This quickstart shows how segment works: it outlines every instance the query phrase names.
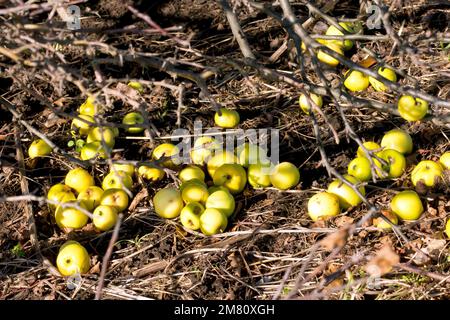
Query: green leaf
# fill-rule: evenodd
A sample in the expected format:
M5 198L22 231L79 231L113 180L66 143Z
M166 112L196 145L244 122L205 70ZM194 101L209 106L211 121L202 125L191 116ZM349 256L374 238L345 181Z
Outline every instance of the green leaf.
M23 257L25 256L25 252L24 252L22 247L20 243L18 243L11 249L11 253L18 257Z
M76 143L72 140L70 140L67 144L68 147L73 147L75 144Z

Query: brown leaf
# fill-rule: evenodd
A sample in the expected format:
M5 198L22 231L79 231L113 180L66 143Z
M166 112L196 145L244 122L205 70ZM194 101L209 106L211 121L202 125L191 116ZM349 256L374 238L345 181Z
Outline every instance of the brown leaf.
M328 251L330 251L337 247L341 247L344 246L347 240L347 234L348 236L347 228L344 228L330 234L320 241L320 244L322 248Z
M353 218L346 216L341 216L337 218L336 217L335 222L336 226L341 227L347 226L353 224L354 220Z
M368 273L372 276L380 276L385 274L391 271L394 266L400 262L400 258L398 254L394 251L390 245L387 244L382 247L368 263L365 268Z

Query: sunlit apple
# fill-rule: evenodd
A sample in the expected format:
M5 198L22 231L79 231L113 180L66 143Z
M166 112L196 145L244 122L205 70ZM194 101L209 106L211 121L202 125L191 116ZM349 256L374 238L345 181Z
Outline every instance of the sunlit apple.
M182 198L185 203L195 202L199 202L203 204L205 203L209 195L207 188L205 185L196 182L192 182L195 180L193 180L183 183L183 186L179 189L181 189Z
M356 178L361 181L369 181L372 177L371 164L369 159L365 157L357 157L350 162L348 166L348 174L355 177Z
M211 136L202 136L196 139L193 147L190 152L190 155L193 163L197 165L202 166L207 162L212 155L214 151L220 148L220 144Z
M154 167L147 166L143 165L138 168L138 175L147 180L154 181L152 182L158 181L163 179L165 175L165 171L163 169Z
M386 149L391 149L396 150L401 153L406 155L411 153L413 149L413 142L411 137L408 132L400 129L394 129L385 133L382 139L381 143L381 147L383 147Z
M234 198L228 190L216 190L210 194L206 202L205 207L208 208L214 208L219 210L224 213L227 217L229 217L234 213L235 207L235 200Z
M239 123L240 121L240 117L238 112L237 111L224 108L220 108L220 110L215 113L214 120L216 125L223 128L232 128L236 127Z
M392 226L381 217L378 217L373 219L373 225L378 228L381 229L385 230L392 229ZM390 211L384 210L382 210L381 213L382 214L391 221L392 224L397 225L398 223L398 219L397 215Z
M100 203L102 205L111 206L116 208L118 212L122 212L123 211L127 208L129 203L129 199L127 193L122 189L108 189L106 190L105 190L101 198Z
M394 70L385 67L382 67L378 68L378 74L388 80L392 82L396 82L397 80L397 76ZM373 88L377 91L382 92L387 90L387 88L385 84L384 84L380 81L374 78L369 76L369 81Z
M30 145L28 149L28 154L31 159L33 159L39 157L43 157L48 155L51 153L52 149L44 140L40 139L35 139Z
M270 180L272 185L276 188L282 190L286 190L291 188L297 186L300 180L300 174L298 168L290 162L282 162L275 166L270 176Z
M175 218L179 216L184 205L181 195L180 191L174 188L165 188L158 191L153 198L153 204L156 214L163 218L170 219Z
M60 183L53 185L49 190L47 194L47 199L53 201L55 201L59 203L76 200L76 198L70 187ZM49 204L50 209L53 210L56 208L57 204Z
M103 159L107 158L107 153L103 146L102 146L101 142L97 141L93 141L93 142L88 143L83 146L80 152L80 158L83 160L89 160L99 157L97 158Z
M380 145L378 143L371 141L366 141L368 142L364 142L363 145L368 151L373 151L376 153L378 153L382 149ZM357 152L357 157L367 157L366 153L364 151L361 147L358 147Z
M244 143L240 145L236 148L236 154L240 164L247 169L250 164L264 163L268 163L269 161L267 157L267 152L261 147L255 144Z
M77 199L78 201L83 203L86 206L87 210L92 212L100 203L101 199L103 195L104 191L102 188L95 186L90 186L79 193Z
M95 103L95 97L91 96L89 96L85 101L79 108L79 113L82 115L87 115L93 117L99 113L100 109Z
M57 256L56 263L58 270L63 276L69 276L77 274L83 274L88 272L90 268L90 259L89 255L87 251L81 244L76 241L71 240L64 243L61 247L59 251Z
M236 194L241 193L244 189L247 181L247 177L245 169L241 165L237 164L225 164L219 167L218 167L213 176L213 180L214 184L226 187L230 192L232 194Z
M133 183L132 179L128 174L123 171L118 171L116 172L111 172L107 174L104 178L102 183L102 187L104 190L111 189L122 189L120 188L126 189L124 188L131 190Z
M420 162L419 162L412 172L411 175L411 179L415 187L419 181L420 181L428 187L432 187L438 182L442 179L443 170L442 166L438 163L430 160L425 160Z
M345 30L349 33L357 33L363 27L358 27L357 25L347 22L339 22L339 25ZM344 39L346 40L328 40L329 42L338 44L339 45L343 47L346 51L350 50L353 46L353 41L349 39ZM325 34L326 35L335 36L339 36L344 35L344 33L336 27L334 25L330 25Z
M134 134L144 132L145 128L141 126L135 126L137 127L132 126L137 124L141 125L145 122L144 118L141 113L137 112L130 112L124 116L123 121L122 119L122 124L130 126L125 129L125 130L130 133Z
M318 60L330 66L335 67L339 64L339 60L321 50L320 49L317 55ZM325 46L334 51L339 55L343 56L344 54L343 48L342 46L335 43L327 43Z
M401 117L410 122L420 120L425 117L428 111L428 102L419 98L415 98L408 95L404 95L399 99L398 104L398 111Z
M379 155L381 159L385 160L386 161L388 165L386 170L389 178L397 178L401 176L402 176L406 169L406 160L402 153L392 149L386 149L382 151L381 151Z
M110 148L113 148L115 144L115 137L114 133L111 129L104 127L95 127L91 129L90 130L87 136L86 141L88 143L96 141L100 141L103 146L103 143Z
M351 207L356 206L362 203L362 199L358 195L352 188L340 180L336 178L328 187L328 192L332 193L338 196L341 208L345 210L349 209ZM343 177L349 182L355 186L361 182L358 179L350 175L344 175ZM358 191L365 197L365 190L364 186L359 186Z
M180 216L180 221L184 227L185 227L192 230L198 230L200 227L200 215L204 212L205 208L203 205L197 202L191 202L186 205L181 211Z
M311 102L310 102L305 94L301 94L299 98L299 104L301 109L304 113L309 114L312 106ZM322 96L314 94L315 93L310 93L309 95L311 100L319 107L322 107L323 105L323 100Z
M440 163L445 169L450 170L450 152L444 152L446 153L442 154L439 160Z
M152 159L156 160L162 158L162 157L171 158L162 162L160 165L169 168L173 169L177 167L181 163L181 159L179 157L179 153L180 151L178 147L170 143L163 143L155 148L152 153Z
M79 193L87 188L91 186L94 186L95 184L94 178L89 174L89 172L82 168L76 168L71 170L67 173L67 174L65 178L65 185L66 185L73 189L78 193Z
M186 182L193 179L197 179L203 181L205 180L205 174L201 168L197 166L193 165L189 165L181 170L178 175L179 179L183 182Z
M103 205L101 205L96 208L95 209L93 213L93 223L96 228L102 231L106 231L112 229L115 225L117 221L118 217L118 213L116 207Z
M206 208L200 216L200 228L202 232L206 235L213 235L219 233L224 232L227 226L228 222L227 218L220 210L212 208Z
M423 205L418 195L415 191L409 190L400 192L395 195L391 201L390 205L391 209L397 216L403 220L415 220L419 219L424 210Z
M112 167L110 168L110 172L118 171L122 171L129 175L132 178L135 172L135 167L133 164L129 163L130 164L124 163L125 164L119 163L113 163Z
M340 213L339 198L334 194L327 192L320 192L311 197L308 202L308 214L313 221L316 221L320 219L326 219L330 217L336 216Z
M210 176L213 177L215 172L218 168L224 164L234 164L238 163L238 160L234 153L224 150L222 151L218 151L208 160L207 165L207 170Z
M255 188L262 188L271 186L270 175L272 164L270 163L263 164L260 163L256 164L251 164L248 168L248 181L251 186Z
M68 201L62 205L57 206L55 214L55 219L57 224L61 229L68 228L76 229L80 229L86 225L89 218L83 211L78 208L74 207L69 207L63 206L69 204L77 205L81 208L87 210L87 208L83 202L72 201Z
M78 130L81 136L86 136L89 132L90 129L95 125L95 121L93 117L89 115L81 114L74 118L71 125L72 129Z
M346 73L346 77L344 81L344 86L351 91L355 92L362 91L368 88L369 84L369 78L363 73L359 71L355 70L351 70Z

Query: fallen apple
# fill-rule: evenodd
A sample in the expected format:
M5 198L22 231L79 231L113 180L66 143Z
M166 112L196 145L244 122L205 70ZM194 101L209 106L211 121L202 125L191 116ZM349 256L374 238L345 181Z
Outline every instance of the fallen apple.
M189 165L181 170L178 175L178 176L181 181L181 182L185 182L189 181L193 179L197 179L203 181L205 180L205 174L201 168L197 166L193 165Z
M191 149L190 154L193 163L197 165L202 166L208 161L214 151L220 148L220 144L211 136L202 136L195 140L194 147Z
M238 160L234 153L225 150L221 150L219 151L218 151L208 160L207 165L207 170L210 176L213 177L215 172L218 168L224 164L234 164L238 163Z
M270 173L272 169L272 165L271 163L261 164L263 163L259 163L257 164L251 164L248 168L248 181L251 186L255 188L262 188L271 186L270 175Z
M223 186L229 190L231 194L236 194L241 193L244 189L247 181L247 177L245 169L241 165L237 164L223 164L222 166L218 167L213 176L213 181L214 185Z
M99 110L99 108L95 103L95 97L91 96L89 96L85 101L79 108L79 113L82 115L87 115L93 117L98 114Z
M418 163L417 166L413 170L411 174L411 180L414 186L420 181L428 187L432 187L442 179L443 170L442 166L438 163L430 160L425 160Z
M47 194L47 199L51 201L54 201L59 203L63 203L69 201L76 200L76 198L70 187L60 183L53 185L49 190ZM56 210L54 209L58 206L55 204L51 204L50 202L49 207L52 210Z
M196 180L192 180L187 182L186 182L180 187L182 198L185 203L195 202L199 202L203 204L205 203L209 195L206 185L201 184L196 182L192 182Z
M65 185L66 185L73 189L78 193L79 193L91 186L94 186L95 184L94 178L89 174L89 172L82 168L77 168L70 170L67 174L65 178Z
M132 178L135 172L135 166L132 164L113 163L113 164L110 169L110 172L118 171L122 171L129 175Z
M57 256L56 263L58 270L63 276L71 276L77 274L83 274L88 272L90 268L90 258L88 253L86 249L79 243L77 241L69 240L62 245L59 251Z
M330 66L335 67L339 64L339 60L321 50L319 50L317 56L318 60ZM343 48L342 46L335 43L327 43L325 46L334 51L339 55L343 56L344 54Z
M237 111L224 108L220 108L220 110L215 113L214 120L216 125L223 128L234 128L238 125L240 121L240 117L238 112Z
M31 159L33 159L39 157L43 157L48 155L51 153L52 149L44 140L40 139L35 139L30 145L28 149L28 154Z
M351 91L354 92L362 91L368 88L369 84L369 78L363 73L359 71L355 70L348 70L345 76L344 85L344 86Z
M291 188L297 186L300 180L300 174L298 168L290 162L282 162L277 165L273 168L273 172L270 175L270 181L273 186L278 189L282 190L286 190Z
M127 193L122 189L108 189L106 190L105 190L100 201L100 204L103 205L115 207L119 213L123 211L127 208L129 203L129 199Z
M101 142L101 146L103 143L107 146L112 149L114 147L115 143L115 137L114 133L111 129L104 127L95 127L91 129L90 130L87 136L86 142L88 143L96 141Z
M449 237L450 239L450 219L446 222L445 231L445 232L448 238Z
M406 169L406 160L402 153L398 152L397 150L389 149L384 149L384 150L380 152L379 157L384 160L388 163L387 171L389 179L390 178L397 178L401 176L402 176Z
M320 219L324 220L330 217L337 216L340 212L339 198L334 194L327 192L320 192L311 197L308 202L308 214L313 221L316 221Z
M93 125L94 126L95 122L94 118L89 115L81 114L74 118L71 125L72 129L77 130L80 134L82 136L86 136L89 132L89 131Z
M145 166L140 166L138 169L138 175L147 180L154 181L152 182L158 181L163 179L165 175L165 171L163 169L154 167L147 166L143 165Z
M450 152L445 152L444 155L443 153L439 159L440 164L442 165L444 169L450 170Z
M392 82L396 82L397 80L397 76L394 70L385 67L382 67L378 68L378 74L384 78ZM383 92L387 90L387 88L385 84L373 77L369 76L369 81L372 86L376 91Z
M299 100L299 104L302 111L307 114L310 114L311 106L312 108L311 102L310 102L305 94L301 94ZM314 94L315 93L310 93L309 95L311 100L316 104L319 108L323 106L323 100L322 96Z
M100 203L101 199L103 195L104 191L102 188L95 186L90 186L79 193L77 199L80 203L82 203L86 206L87 210L92 212Z
M83 209L88 210L84 203L75 201L69 201L61 205L57 206L55 214L55 219L57 224L61 229L68 228L76 229L80 229L86 225L89 217L81 210L79 208ZM63 206L68 204L76 205L80 208L73 207L69 207Z
M392 229L392 226L381 217L378 217L373 219L372 224L377 228L385 230ZM381 210L381 214L391 221L392 224L397 225L398 223L398 219L397 215L390 211L385 210Z
M134 134L143 132L145 128L141 126L132 126L135 125L140 125L144 124L145 120L141 113L137 112L130 112L123 117L122 124L129 126L125 128L125 130L130 133Z
M180 151L178 147L170 143L163 143L155 148L152 153L152 158L153 160L157 160L163 157L169 158L161 163L160 165L168 168L175 169L180 163L181 165L181 160L179 157L179 153Z
M252 164L263 163L267 163L270 161L267 157L267 152L262 148L255 144L246 143L239 145L236 149L236 154L239 161L239 164L246 168Z
M205 208L203 205L197 202L191 202L186 205L181 211L180 216L180 221L184 227L185 227L191 230L198 230L200 227L200 215L204 212Z
M130 81L128 84L128 86L134 89L140 93L143 93L144 92L144 88L142 84L140 82L134 81Z
M364 157L357 157L350 162L348 166L348 174L354 177L363 182L368 181L372 178L372 173L370 160L368 158Z
M353 46L353 41L349 39L344 39L346 40L327 40L331 43L335 43L338 45L343 47L345 51L346 51L350 50ZM335 36L339 36L344 35L344 33L336 27L334 25L330 25L325 34L326 35ZM343 29L349 33L355 33L357 32L353 24L346 22L339 22L339 24Z
M399 99L398 104L398 111L401 117L410 122L414 121L418 121L425 117L428 111L428 102L419 98L415 98L408 95L404 95Z
M97 157L101 159L106 159L107 157L107 152L103 147L99 141L96 141L85 144L80 151L80 158L83 160L89 160L97 158Z
M102 231L106 231L112 229L115 225L118 219L118 213L116 207L109 206L105 205L101 205L97 207L96 207L93 213L93 223L96 228Z
M131 190L133 185L133 181L131 177L126 173L123 171L119 171L115 172L110 172L105 176L103 180L102 185L103 190L112 189L125 189Z
M165 188L158 191L153 198L153 204L156 214L163 218L170 219L175 218L179 216L184 205L182 197L180 191L174 188Z
M209 186L208 191L210 195L215 192L218 191L225 191L229 193L230 193L228 189L226 187L222 186L216 186L214 185L210 187Z
M228 223L228 219L220 210L212 208L206 208L200 216L200 228L202 232L206 235L212 235L223 232L226 228Z
M349 186L339 179L335 179L328 187L327 191L334 194L338 196L341 208L345 210L358 205L363 201L356 192ZM345 175L342 177L355 186L361 182L358 179L350 175ZM359 186L358 190L361 194L361 195L365 196L365 190L364 186Z
M406 131L399 129L394 129L385 133L381 141L381 147L384 147L386 149L392 149L406 155L411 153L413 149L413 142L411 137Z
M374 151L377 156L378 154L378 152L382 150L381 146L377 143L372 141L366 141L368 142L364 142L363 145L368 151ZM357 150L357 157L367 157L366 153L364 151L360 145Z
M230 217L234 213L235 207L235 202L234 198L228 190L216 190L209 195L205 204L205 208L212 208L220 210L226 217Z
M419 196L415 191L409 190L405 190L395 195L391 201L390 205L391 209L397 216L403 220L415 220L419 219L424 210L422 203Z

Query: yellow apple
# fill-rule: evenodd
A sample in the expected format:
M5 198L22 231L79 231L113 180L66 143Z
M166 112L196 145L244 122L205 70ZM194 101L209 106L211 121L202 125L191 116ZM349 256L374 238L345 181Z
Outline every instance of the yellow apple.
M392 226L381 217L376 217L378 218L374 218L372 224L376 227L383 230L392 229ZM389 211L384 210L380 212L387 218L395 225L399 224L398 223L398 219L397 215Z
M99 141L96 141L85 144L80 151L80 158L83 160L89 160L93 159L97 157L103 159L107 158L107 153Z
M398 104L398 111L401 117L410 122L415 121L421 120L427 114L428 110L428 102L419 98L415 98L408 95L404 95L399 99Z
M95 186L90 186L78 194L77 200L85 205L88 211L92 211L93 210L99 205L104 192L104 190L99 187Z
M218 151L208 160L207 165L207 170L210 176L213 177L215 172L218 168L224 164L234 164L238 163L238 160L236 156L232 153L228 151L224 150L222 151Z
M72 129L78 130L81 136L86 136L91 128L95 123L95 121L93 117L89 115L81 114L74 118L71 125ZM82 119L84 120L79 120Z
M181 210L180 217L180 221L184 227L185 227L192 230L198 230L200 227L200 216L204 211L205 209L203 205L197 202L190 202Z
M237 111L224 108L220 108L220 111L215 112L214 120L216 125L223 128L232 128L236 127L239 123L240 121L240 117L238 112Z
M438 163L430 160L426 160L419 162L412 172L411 175L411 179L415 187L419 181L422 181L425 185L429 187L434 187L435 183L442 179L443 170L442 166Z
M153 204L156 214L163 218L170 219L178 217L184 205L182 197L180 191L174 188L165 188L158 191L153 198Z
M143 93L144 92L144 88L142 84L140 82L134 81L130 81L128 84L128 86L134 89L140 93Z
M128 174L123 171L119 171L115 172L111 172L107 174L104 178L102 183L102 187L104 190L111 189L125 189L131 190L133 183L132 179Z
M378 143L371 141L366 141L368 142L364 142L363 145L368 151L375 151L375 152L378 156L378 151L381 151L381 147ZM367 157L367 156L364 151L361 147L358 147L357 152L357 157Z
M129 203L129 199L127 193L122 189L108 189L106 190L105 190L100 201L100 205L102 205L111 206L116 208L118 212L122 212L123 211L127 208Z
M52 149L44 140L40 139L35 139L30 145L28 151L29 157L32 159L49 155L51 153Z
M386 149L392 149L406 155L411 153L413 149L413 142L411 136L406 131L399 129L394 129L385 133L381 141L381 147L384 147Z
M214 185L208 188L208 192L210 195L215 192L218 191L225 191L229 193L229 191L226 187L222 186L216 186Z
M346 73L345 81L344 82L344 86L351 91L355 92L362 91L368 88L369 84L369 78L363 73L359 71L355 70L351 70Z
M300 180L300 174L298 168L290 162L282 162L275 166L270 176L270 180L272 185L276 188L282 190L286 190L291 188L297 186Z
M47 194L47 199L53 201L55 201L61 203L69 201L76 200L76 198L71 188L63 184L59 183L52 186L49 190ZM53 204L49 204L50 209L53 210L55 209L57 205Z
M67 228L80 229L86 225L89 217L82 211L80 209L73 207L64 207L61 205L59 205L56 210L55 215L55 219L58 226L62 229ZM72 204L78 204L79 207L88 210L84 203L75 201L69 201L65 204L71 203Z
M302 93L299 99L299 104L301 109L304 113L308 114L310 113L311 105L310 101L308 100L306 95ZM315 93L310 93L309 95L311 100L319 107L322 107L323 105L323 100L322 96L314 94Z
M220 210L226 217L230 217L234 213L235 207L235 202L234 198L228 190L217 190L210 194L206 202L205 207L208 208L212 208Z
M350 162L348 166L348 174L354 177L363 182L368 181L372 178L371 164L369 159L365 157L357 157Z
M415 220L419 219L424 210L422 203L418 195L415 191L409 190L400 192L395 195L391 201L390 205L391 209L397 216L403 220Z
M327 40L331 43L335 43L343 47L346 51L350 50L353 46L353 41L349 39L344 39L346 40ZM345 34L333 25L330 25L325 34L325 35L336 36L340 36ZM349 33L356 33L358 29L353 25L351 23L345 22L340 22L339 25L345 30Z
M396 82L397 80L397 76L394 70L385 67L382 67L378 68L378 74L383 77L392 82ZM380 81L374 78L369 76L369 81L373 88L377 91L382 92L387 90L387 87Z
M338 196L341 208L345 210L349 209L351 207L356 206L362 203L362 199L358 195L352 188L344 183L340 179L335 179L328 187L327 191L334 194ZM343 177L349 182L354 185L361 183L358 179L350 175L344 175ZM360 193L364 196L365 194L365 190L364 186L360 186L358 189Z
M129 164L113 163L113 164L110 169L110 172L118 171L122 171L129 175L132 178L135 172L135 167L133 164Z
M194 147L191 149L190 154L193 163L197 165L203 166L209 159L214 151L220 147L219 143L213 138L210 136L202 136L195 140Z
M231 194L236 194L241 193L244 189L247 181L247 177L245 169L241 165L237 164L225 164L216 169L213 177L213 181L215 185L225 186L229 190Z
M165 171L163 169L154 167L146 166L140 166L138 169L138 175L145 179L155 182L163 179L165 175Z
M228 219L220 210L212 208L206 208L200 216L200 228L202 232L206 235L212 235L223 232L226 228L228 223Z
M197 166L193 165L189 165L181 170L178 175L179 179L183 182L186 182L193 179L197 179L203 181L205 180L205 174L201 168Z
M388 164L387 172L389 178L397 178L401 176L405 172L406 166L406 160L402 153L392 149L383 149L385 150L381 151L379 155L381 159L385 160Z
M86 142L88 143L96 141L102 142L103 143L110 148L113 148L115 144L115 137L114 133L111 129L104 127L95 127L91 129L90 130L87 136Z
M63 276L71 276L77 274L83 274L88 272L90 268L90 259L89 255L87 251L81 244L76 241L71 240L64 243L61 247L59 251L57 256L56 263L58 270Z
M205 185L196 182L192 182L196 180L190 180L192 181L185 182L180 189L181 189L182 198L185 203L196 202L205 203L209 195L207 188Z
M318 60L330 66L335 67L339 64L339 60L321 50L320 49L317 55ZM327 47L335 52L340 55L344 55L343 47L342 46L335 43L327 43L326 46Z
M450 152L444 152L446 153L442 154L439 160L439 161L443 168L450 170Z
M450 218L446 223L445 232L448 238L449 237L450 239Z
M316 221L320 219L324 220L330 217L336 216L340 213L339 198L334 194L327 192L320 192L311 197L308 202L308 214L313 221Z
M122 120L122 124L130 126L125 129L125 130L130 133L134 134L143 132L146 129L143 127L134 127L132 126L137 124L141 125L145 122L144 118L141 113L137 112L131 112L127 114L126 114Z
M84 190L91 186L94 186L95 184L94 178L89 174L89 172L82 168L76 168L71 170L70 170L67 174L65 178L65 185L66 185L73 189L78 193L79 193Z
M95 99L93 96L89 96L86 100L79 108L79 113L82 115L87 115L93 117L99 112L99 108L98 107L95 103Z
M162 157L166 157L171 158L162 162L160 165L169 168L173 169L177 167L181 163L181 159L179 159L179 153L180 151L178 147L170 143L163 143L155 148L152 153L152 159L156 160L162 158Z
M185 182L181 184L179 188L180 192L183 192L184 188L189 185L194 184L200 185L204 187L207 187L207 185L204 181L197 179L192 179L190 180Z
M118 217L118 213L116 207L104 205L101 205L96 208L95 209L93 213L93 223L96 228L102 231L106 231L112 229L115 225L117 221Z
M248 181L251 186L255 188L262 188L271 186L270 175L270 174L272 166L270 163L263 164L260 163L256 164L251 164L248 168Z
M255 144L244 143L240 145L236 148L236 154L240 164L247 169L250 164L264 163L268 163L269 161L266 154L266 151L262 148Z

